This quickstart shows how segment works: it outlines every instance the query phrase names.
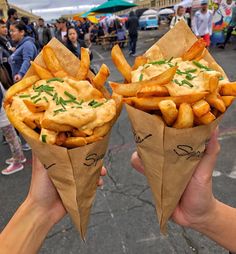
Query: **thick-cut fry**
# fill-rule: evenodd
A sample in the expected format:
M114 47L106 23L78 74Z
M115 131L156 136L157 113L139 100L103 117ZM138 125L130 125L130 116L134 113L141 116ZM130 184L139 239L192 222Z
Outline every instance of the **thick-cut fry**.
M193 127L194 121L194 116L193 111L191 107L188 103L182 103L179 108L179 111L177 119L174 125L172 126L175 128L181 129L185 128L189 128Z
M154 86L146 86L141 88L137 91L137 95L138 99L139 97L143 97L160 96L168 96L169 94L168 89L164 86L156 85Z
M32 61L31 62L30 61L31 65L37 74L40 78L41 79L45 79L45 80L53 78L53 75L46 69L36 63Z
M45 46L42 51L42 54L43 58L48 70L56 77L56 75L59 71L65 75L63 77L67 76L66 71L65 73L57 58L53 50L50 46Z
M177 111L176 105L173 101L169 100L164 100L160 102L159 105L162 115L167 125L170 126L174 123L177 118L178 114L178 109Z
M90 67L90 56L88 50L85 48L81 47L81 57L80 66L77 74L76 77L77 80L86 80L86 78L88 74Z
M67 137L65 133L63 132L62 132L57 135L55 144L60 146L63 145L64 142L66 141Z
M235 98L235 96L221 96L221 98L223 101L226 107L229 107L233 102Z
M87 136L86 133L85 133L82 131L77 129L73 129L72 132L72 136L75 137L86 137Z
M38 103L39 104L35 104L31 101L27 100L23 100L28 109L33 113L35 113L44 112L48 107L48 105L44 104L46 103L42 104Z
M206 46L206 44L203 38L198 39L193 45L192 45L190 49L189 49L182 55L182 59L185 61L189 60L189 61L194 59L198 56L202 54Z
M221 112L223 113L224 111L225 113L226 107L223 100L222 99L220 95L215 94L211 94L206 97L206 101L213 107L217 109Z
M103 87L106 81L110 74L110 71L108 67L106 66L108 65L103 64L102 65L99 71L95 77L94 76L93 82L94 86L99 90Z
M138 69L138 67L143 65L147 63L148 59L144 56L140 55L142 56L137 56L135 59L134 66L133 64L132 70L134 70Z
M221 86L220 93L222 95L236 96L236 82L232 82L230 83L224 84Z
M73 129L73 127L69 125L59 124L56 123L48 119L43 119L41 123L42 128L44 128L50 130L59 132L63 132L72 131Z
M34 130L37 126L33 120L28 117L25 117L23 122L29 127Z
M202 116L200 118L196 117L196 122L198 122L200 124L206 125L211 123L212 122L216 119L215 115L209 111L209 112Z
M64 146L68 148L73 148L83 146L87 144L86 139L83 137L69 137L64 141L63 146Z
M114 46L111 51L111 56L114 63L118 70L122 75L129 84L131 81L131 73L132 69L130 65L128 63L123 54L123 53L118 44Z
M172 101L178 106L182 103L186 102L187 103L191 104L196 102L204 98L209 93L205 92L201 92L199 93L195 93L187 95L171 97L154 97L136 98L138 97L123 98L123 101L128 104L142 110L158 110L160 109L159 104L161 101L166 100L170 100Z
M207 52L207 51L206 47L201 54L194 59L197 61L199 61L205 57Z
M154 78L150 79L156 81L156 84L159 85L164 85L170 83L174 77L178 68L178 66L173 66L157 76L153 77Z
M29 127L24 123L15 115L10 107L10 105L7 105L5 108L5 110L7 114L9 120L16 129L24 135L30 136L32 138L38 140L39 138L39 134L31 128Z
M7 105L11 98L16 94L26 89L36 82L40 79L37 75L33 75L23 79L9 88L6 93L5 98L5 105Z
M146 80L138 82L123 84L112 82L109 83L112 88L113 92L114 92L123 96L129 97L136 96L136 95L139 90L140 89L144 87L157 86L162 86L170 82L173 78L176 72L177 68L177 66L175 66L168 69L168 70L155 77L154 77L150 80ZM163 90L164 91L165 87Z
M219 84L219 78L216 76L211 76L209 79L209 89L211 93L215 93L217 91Z
M192 106L192 107L194 114L199 118L206 114L210 111L210 106L205 100L201 100L197 102Z

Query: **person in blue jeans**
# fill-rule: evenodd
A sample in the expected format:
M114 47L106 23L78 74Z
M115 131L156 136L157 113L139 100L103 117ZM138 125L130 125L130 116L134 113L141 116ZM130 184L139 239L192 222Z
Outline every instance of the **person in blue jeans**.
M17 82L21 80L24 76L28 70L30 66L30 61L33 61L37 54L38 53L32 37L28 36L27 35L27 29L26 25L22 22L21 21L17 21L10 25L10 33L12 41L16 43L16 48L12 55L10 56L9 61L12 70L12 74L14 82Z

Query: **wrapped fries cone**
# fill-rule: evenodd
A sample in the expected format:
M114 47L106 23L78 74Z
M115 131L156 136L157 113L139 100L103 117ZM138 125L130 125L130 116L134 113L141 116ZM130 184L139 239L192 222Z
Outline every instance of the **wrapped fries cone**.
M66 209L81 235L82 239L85 239L85 237L89 220L90 211L95 198L98 179L99 179L101 169L103 165L103 158L105 155L109 139L109 134L100 141L81 147L68 150L68 149L62 147L46 144L32 139L27 136L23 136L31 146L33 151L44 165L47 170L50 177L59 194Z
M186 129L176 129L167 127L162 120L155 116L134 108L126 104L126 107L132 126L138 153L144 165L145 173L155 201L157 213L162 234L166 232L166 223L171 216L183 193L195 169L205 150L205 146L212 132L216 127L220 121L221 117L208 126L202 126Z
M110 129L120 113L122 106L122 99L118 96L113 96L114 100L110 99L107 90L102 85L105 81L101 84L102 92L96 90L92 84L95 75L89 70L88 54L86 49L82 49L86 57L80 61L62 44L57 39L52 39L43 50L37 57L22 81L17 83L8 90L5 101L5 106L9 119L12 123L22 134L31 147L35 154L45 166L51 179L59 194L66 209L80 233L83 240L85 239L91 207L95 198L97 186L104 158L108 144ZM40 118L35 123L33 116L46 114L47 106L38 106L37 101L43 101L50 107L54 106L59 107L59 111L54 109L51 119L58 116L59 121L70 120L73 115L80 124L83 120L85 124L79 126L86 128L81 131L69 121L63 124L56 124L49 120ZM24 112L22 118L13 110L22 107ZM79 101L76 89L82 89L83 87L87 88L80 92L81 96L86 96ZM13 107L11 102L17 97L20 106ZM83 73L82 83L78 83L77 74ZM37 92L36 96L29 95L30 91ZM37 86L34 83L41 79L42 83ZM86 65L81 64L84 59L88 60ZM29 101L21 101L21 98L29 98ZM43 136L42 132L43 128L47 131ZM68 92L72 88L74 95ZM55 90L58 86L62 90ZM65 113L73 111L65 115L59 113ZM27 119L24 116L30 113ZM49 60L45 62L45 57ZM46 130L48 125L50 130ZM71 86L67 83L72 82ZM110 101L113 105L109 106ZM27 104L28 110L25 109ZM34 97L36 101L32 101ZM72 131L76 131L74 135ZM91 120L89 123L87 119Z
M217 126L222 118L218 118L210 124L198 126L193 128L180 129L169 127L165 124L162 118L157 115L147 113L127 104L126 107L132 126L138 153L144 165L145 173L153 195L156 206L157 215L159 220L161 232L166 234L167 223L180 199L189 181L206 148L206 144L210 137L212 132ZM152 47L143 55L149 57L153 55L157 55L161 52L164 58L179 57L197 40L195 36L184 22L180 22L165 35ZM226 77L225 73L215 61L211 55L207 52L204 59L209 62L209 66L219 71Z

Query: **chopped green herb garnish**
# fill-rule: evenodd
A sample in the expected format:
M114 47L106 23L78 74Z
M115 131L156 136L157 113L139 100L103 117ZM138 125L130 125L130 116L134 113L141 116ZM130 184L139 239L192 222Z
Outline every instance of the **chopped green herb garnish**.
M92 106L97 103L99 103L94 100L93 100L91 101L90 101L88 105L91 106Z
M38 94L31 97L32 101L33 100L37 98L41 95L41 92L38 92Z
M95 104L91 107L96 108L104 104L105 103L97 103Z
M193 87L193 86L190 82L186 80L182 80L181 84L182 83L183 86L185 84L189 86L189 87Z
M149 64L154 64L152 65L159 64L157 65L166 64L166 60L158 60L160 61L149 62Z
M176 73L179 75L185 74L185 73L178 69L177 68Z
M222 76L218 78L220 79L218 80L224 80L224 77Z
M43 99L39 98L34 101L32 102L35 104L41 100Z
M150 65L146 65L146 67L145 65L143 69L146 69L150 67Z
M76 97L70 93L66 91L64 91L64 94L70 98L70 99L75 100L76 100Z
M47 135L42 135L42 142L45 143L46 143L46 139Z
M176 79L173 80L173 81L180 86L184 85Z
M186 74L191 73L193 73L197 71L197 69L189 69L191 70L186 70L185 72Z
M43 99L47 102L49 102L47 98L44 96Z
M55 81L57 81L62 83L65 81L63 79L59 78L53 78L46 81L48 83Z
M168 63L172 61L174 57L171 57L168 61Z
M143 79L143 74L141 73L139 77L139 81L142 81Z
M193 61L193 64L202 69L205 69L207 71L211 71L213 70L208 67L196 61Z
M80 105L84 102L80 101L81 102L75 101L71 101L74 103L78 105Z
M61 109L54 110L54 116L61 112L65 112L67 110L63 108L59 108Z
M197 77L195 76L194 76L189 73L186 75L186 79L188 80L192 80Z
M18 96L21 98L27 98L31 96L26 94L22 94Z
M47 91L45 91L47 94L53 97L54 96L51 92Z

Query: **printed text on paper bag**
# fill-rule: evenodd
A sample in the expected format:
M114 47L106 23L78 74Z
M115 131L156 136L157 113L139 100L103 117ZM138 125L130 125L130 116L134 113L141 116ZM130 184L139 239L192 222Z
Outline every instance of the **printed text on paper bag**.
M176 154L180 157L185 157L187 161L188 160L192 158L195 159L196 159L200 158L199 159L203 156L204 152L203 150L203 152L196 150L198 151L194 151L193 147L188 145L176 145L178 146L174 149L173 150L175 153Z
M56 165L56 163L53 163L49 165L44 164L44 168L47 170Z
M135 139L135 143L137 144L141 144L142 143L147 139L153 136L151 135L153 134L149 134L147 135L142 137L142 136L136 133L134 129L133 130L133 134Z
M105 154L98 155L97 153L91 153L93 154L88 154L85 159L86 162L83 164L88 167L92 166L96 166L98 162L99 161L103 159L105 155Z

